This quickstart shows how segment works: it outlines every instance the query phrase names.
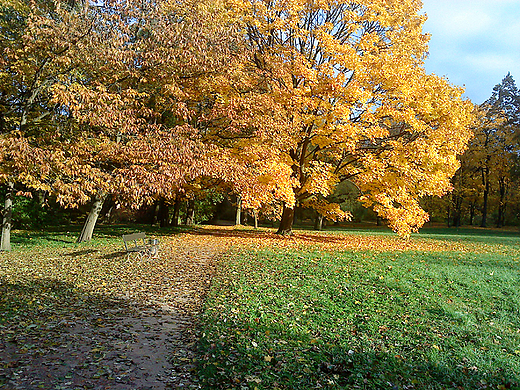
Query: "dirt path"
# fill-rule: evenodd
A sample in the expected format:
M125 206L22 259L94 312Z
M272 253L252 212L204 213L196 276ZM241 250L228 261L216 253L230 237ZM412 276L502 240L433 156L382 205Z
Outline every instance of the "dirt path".
M39 260L41 271L34 264L34 259L28 258L16 269L26 269L30 263L31 273L39 273L39 278L24 274L14 281L7 282L0 278L0 293L14 295L18 289L23 290L23 297L35 301L41 316L30 315L22 311L5 324L0 321L0 389L112 389L119 390L200 388L193 373L195 352L194 316L199 312L214 269L214 259L223 250L219 238L210 236L186 236L169 239L162 246L159 259L128 265L120 252L114 255L96 250L70 253L57 253L57 262L45 265L45 260ZM89 264L93 269L101 267L111 261L117 269L107 268L109 274L102 283L96 275L79 274L70 285L81 285L97 279L96 289L106 285L110 295L78 293L76 287L71 289L67 280L48 292L51 275L40 273L53 271L55 278L62 279L70 276L58 277L59 265L68 256L73 267L84 269L77 264ZM69 288L73 291L53 306L53 314L44 309L57 299L58 291Z

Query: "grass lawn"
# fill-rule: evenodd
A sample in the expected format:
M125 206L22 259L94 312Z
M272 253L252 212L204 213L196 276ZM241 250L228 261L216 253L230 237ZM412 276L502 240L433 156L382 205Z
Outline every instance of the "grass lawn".
M412 245L398 247L395 236L358 231L323 233L307 244L278 247L257 245L251 249L236 249L220 261L202 320L199 373L206 388L295 389L343 388L386 389L497 389L520 388L520 235L516 232L497 233L484 230L426 229L409 241ZM349 241L349 247L329 245L331 239ZM369 241L374 238L374 246L361 245L356 250L355 240Z

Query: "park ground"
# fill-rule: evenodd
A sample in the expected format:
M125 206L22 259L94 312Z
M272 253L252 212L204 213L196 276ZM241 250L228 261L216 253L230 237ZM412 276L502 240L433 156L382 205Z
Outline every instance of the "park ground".
M318 233L300 230L291 238L274 235L272 230L209 226L185 230L153 231L146 227L100 226L95 239L87 244L75 244L77 229L48 231L15 231L13 252L0 254L0 387L8 389L151 389L194 388L221 389L512 389L520 387L520 232L476 229L429 229L404 240L385 230L342 230ZM129 259L122 250L121 234L143 229L160 240L160 256L155 259Z

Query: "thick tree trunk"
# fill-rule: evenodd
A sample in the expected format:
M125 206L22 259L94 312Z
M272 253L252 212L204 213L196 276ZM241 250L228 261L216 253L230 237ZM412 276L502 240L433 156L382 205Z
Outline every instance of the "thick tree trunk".
M13 207L14 187L14 182L7 182L7 189L4 204L1 240L0 247L0 251L11 251L11 246L10 235L12 224L12 211Z
M89 241L92 239L94 229L102 208L107 195L105 192L101 191L96 196L93 203L91 210L88 215L88 216L81 233L77 240L78 243Z
M235 225L241 225L241 219L242 207L242 203L241 196L239 195L237 195L237 205L236 212Z
M186 225L189 226L193 226L195 223L195 200L193 199L189 199L191 200L188 200L186 215Z
M292 234L292 230L294 219L294 210L295 209L284 206L282 216L279 227L276 233L279 234L286 235L290 235Z

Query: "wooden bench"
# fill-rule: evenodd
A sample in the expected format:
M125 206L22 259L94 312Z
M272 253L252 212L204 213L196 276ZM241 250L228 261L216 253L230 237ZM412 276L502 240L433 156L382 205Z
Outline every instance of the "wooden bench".
M127 255L129 258L132 254L136 254L136 258L141 259L145 256L149 258L153 258L157 257L158 251L158 241L155 239L150 239L146 242L146 236L144 232L138 232L140 233L135 233L123 235L123 241Z

